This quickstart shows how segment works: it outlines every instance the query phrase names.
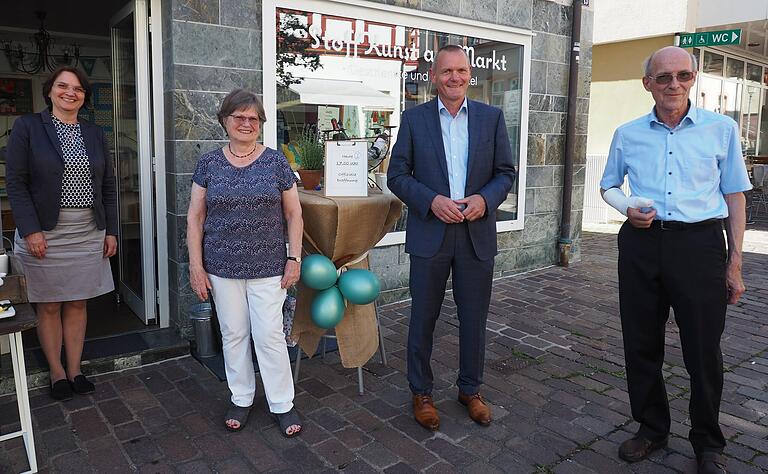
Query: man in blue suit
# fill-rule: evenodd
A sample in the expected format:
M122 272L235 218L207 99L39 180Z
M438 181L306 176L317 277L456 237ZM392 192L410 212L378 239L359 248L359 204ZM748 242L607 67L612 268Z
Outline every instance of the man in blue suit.
M431 79L438 92L438 98L404 112L388 170L388 186L409 208L406 235L406 250L410 255L410 289L412 301L408 343L408 382L413 395L414 419L429 430L439 429L439 417L432 400L433 378L430 364L435 326L445 294L447 281L450 273L460 326L458 400L468 408L469 416L476 422L486 427L491 421L490 409L479 392L483 374L487 312L490 300L494 262L497 251L495 211L506 198L515 178L512 155L504 118L501 110L465 98L471 77L471 69L467 55L460 46L450 45L439 49L431 70Z

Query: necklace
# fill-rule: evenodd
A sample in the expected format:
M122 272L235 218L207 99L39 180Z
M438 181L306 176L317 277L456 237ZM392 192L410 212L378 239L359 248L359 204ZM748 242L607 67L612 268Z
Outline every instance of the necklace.
M228 144L229 151L234 157L242 159L242 158L246 158L253 154L256 151L258 144L257 142L251 150L251 151L243 155L239 155L234 152L231 146L231 143Z

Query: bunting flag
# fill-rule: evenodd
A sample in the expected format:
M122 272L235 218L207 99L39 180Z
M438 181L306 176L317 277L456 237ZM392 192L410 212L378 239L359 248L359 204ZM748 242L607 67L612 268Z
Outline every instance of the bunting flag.
M92 76L93 71L96 63L96 58L89 58L83 57L79 60L82 65L83 69L86 73L88 76Z

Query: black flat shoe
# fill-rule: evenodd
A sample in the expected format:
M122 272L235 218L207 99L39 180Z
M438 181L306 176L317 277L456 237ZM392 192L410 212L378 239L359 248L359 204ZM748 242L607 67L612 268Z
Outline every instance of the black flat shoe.
M722 454L715 452L703 452L697 456L697 474L728 474L726 458Z
M72 390L70 383L67 379L60 379L52 384L50 393L52 398L61 401L67 400L71 399L73 395Z
M85 375L79 374L81 375L77 375L71 383L72 389L75 392L79 394L86 394L91 393L95 391L95 385L86 379Z

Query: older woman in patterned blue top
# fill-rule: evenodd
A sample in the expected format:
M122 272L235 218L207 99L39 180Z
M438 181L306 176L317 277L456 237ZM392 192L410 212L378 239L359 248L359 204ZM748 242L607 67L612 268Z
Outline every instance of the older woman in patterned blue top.
M301 430L301 423L293 407L294 390L289 359L282 328L282 308L287 288L299 281L303 224L295 177L285 157L280 153L257 142L262 126L266 119L263 107L257 95L249 91L239 89L230 93L223 101L218 117L230 140L227 145L201 156L194 173L188 217L187 237L189 250L191 286L201 300L207 299L209 288L215 301L222 334L226 375L231 394L231 405L225 417L225 428L235 431L244 428L257 387L249 342L252 337L269 410L276 416L285 437L296 436ZM288 247L286 255L284 221L287 227Z

